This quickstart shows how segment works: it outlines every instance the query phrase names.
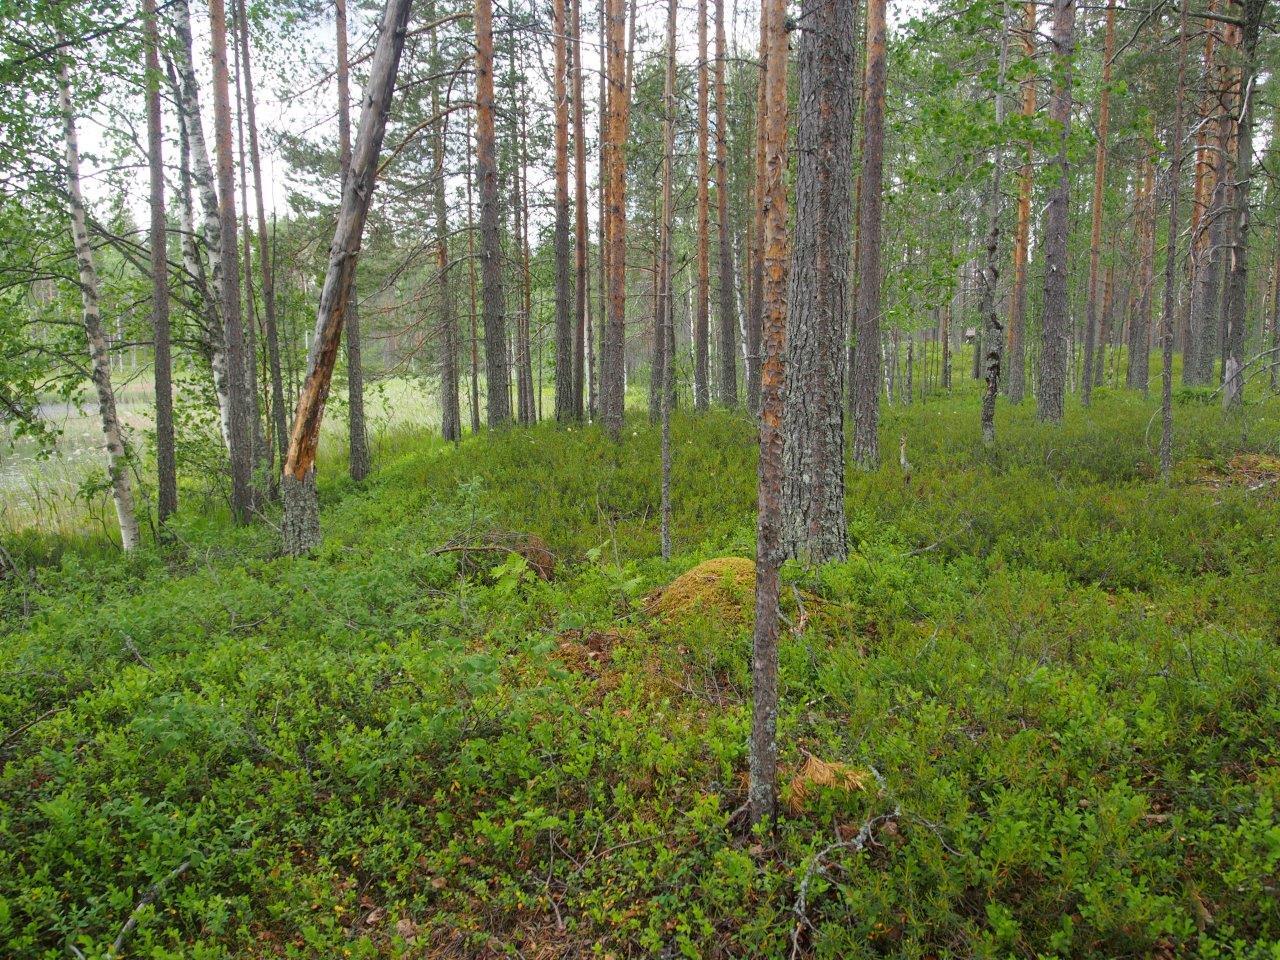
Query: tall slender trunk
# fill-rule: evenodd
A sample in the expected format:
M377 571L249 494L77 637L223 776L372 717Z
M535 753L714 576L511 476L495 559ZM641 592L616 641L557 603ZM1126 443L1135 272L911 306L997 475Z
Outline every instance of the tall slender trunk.
M470 397L472 434L479 433L481 426L479 407L479 337L477 327L476 265L475 246L475 223L473 199L472 152L469 148L472 142L471 111L465 111L465 141L468 147L464 152L466 158L464 174L466 197L466 234L467 238L470 365Z
M1227 69L1216 67L1212 49L1206 46L1206 78L1212 84L1216 75L1216 89L1210 99L1211 109L1218 109L1215 147L1208 150L1208 178L1213 188L1206 187L1208 205L1205 215L1209 225L1201 227L1201 245L1196 258L1196 271L1192 303L1192 326L1199 333L1196 351L1196 384L1207 385L1213 383L1219 344L1220 299L1227 217L1226 213L1230 174L1228 159L1231 131L1231 119L1226 104L1228 96ZM1219 44L1215 34L1219 25L1209 22L1214 50Z
M531 309L532 303L530 259L527 175L528 163L526 112L522 107L525 97L523 65L518 63L519 53L516 47L512 57L512 89L520 109L513 111L515 165L513 171L514 195L517 226L513 240L517 245L518 293L520 309L517 315L517 393L519 422L526 425L536 423L540 414L539 399L534 390L532 368Z
M671 428L673 349L673 300L672 233L673 201L672 190L676 109L676 34L677 0L668 0L665 83L664 87L663 164L658 276L660 329L656 332L665 346L661 353L661 368L659 375L661 446L661 555L664 560L670 560L672 548L671 518L671 473L672 469Z
M507 335L503 289L494 100L492 0L475 0L474 15L476 42L476 137L475 154L480 208L479 219L481 254L481 293L485 348L485 365L487 400L487 423L492 428L504 426L511 421Z
M111 376L111 362L106 338L103 332L99 298L99 283L87 226L87 217L81 187L79 146L72 102L69 70L64 60L59 69L59 102L62 115L70 218L83 308L82 318L91 362L91 377L97 394L113 497L124 551L133 550L141 542L129 469L129 460L117 411Z
M1162 342L1162 432L1159 455L1161 477L1168 479L1171 472L1173 433L1172 399L1175 293L1175 279L1181 181L1183 115L1186 80L1188 0L1180 0L1177 81L1174 96L1174 115L1169 137L1169 213L1165 257L1161 332Z
M605 427L614 439L620 439L624 411L625 387L626 229L626 143L631 95L625 51L626 0L606 0L607 16L607 43L606 72L609 88L606 133L606 158L605 175L608 181L606 201L608 259L607 308L601 351L601 414Z
M1050 196L1045 221L1045 285L1041 353L1037 386L1037 416L1044 421L1059 423L1063 417L1070 331L1067 290L1070 185L1067 147L1069 139L1072 108L1072 78L1076 11L1075 0L1053 0L1054 18L1052 35L1054 74L1054 88L1050 103L1050 117L1057 127L1059 144L1055 161L1058 177Z
M1026 293L1032 195L1034 180L1034 143L1029 140L1024 147L1025 159L1019 173L1019 186L1013 257L1013 282L1009 301L1008 349L1006 391L1010 402L1021 403L1025 394L1025 337ZM1034 1L1024 4L1023 51L1026 58L1034 58L1036 47L1037 13ZM1022 81L1022 115L1029 124L1036 114L1036 80L1033 74Z
M983 369L985 388L981 405L980 424L983 441L989 445L995 442L995 411L1000 379L1004 332L997 296L999 273L999 251L1002 179L1004 152L998 143L994 149L994 157L991 190L988 202L988 226L985 243L986 263L982 272L982 313L986 326L984 338ZM1004 89L1007 72L1010 23L1006 4L1003 14L995 104L995 129L1000 130L1004 123ZM1086 372L1085 381L1090 382L1091 376Z
M585 356L588 325L589 298L588 217L584 115L585 111L582 68L582 40L580 16L580 0L570 0L570 75L573 103L575 175L575 253L573 359L572 418L581 421L584 415L584 379L586 375Z
M250 426L252 470L256 481L265 480L268 451L262 425L258 370L256 302L252 253L252 236L248 199L248 167L245 140L245 112L243 90L243 69L240 40L246 29L239 16L239 2L231 0L231 34L234 65L234 82L236 101L238 182L240 201L241 254L243 259L243 300L246 396Z
M171 361L170 307L163 157L163 133L160 92L159 38L157 29L155 0L142 0L145 41L145 93L147 116L150 224L149 240L152 288L151 318L154 342L154 380L156 417L157 512L159 525L163 528L165 522L177 509L177 492ZM69 149L74 139L74 128L67 142ZM78 192L78 149L76 160Z
M709 82L707 0L698 0L696 13L698 36L697 94L697 250L696 254L697 266L693 339L694 355L694 403L697 410L708 409L710 401L709 366L709 339L710 273L709 246Z
M1114 46L1115 0L1108 0L1105 24L1102 74L1099 93L1097 142L1095 152L1089 272L1087 292L1083 375L1081 381L1081 396L1083 405L1088 407L1091 401L1093 382L1093 357L1098 334L1099 274L1104 192L1106 175L1110 102L1110 87Z
M361 480L369 474L370 464L363 400L363 374L358 303L357 283L353 273L345 319L346 335L345 344L348 375L349 449L349 473L354 480ZM348 177L351 159L349 70L347 20L347 0L335 0L336 60L339 148L340 166L343 185Z
M784 555L781 539L781 504L783 472L782 396L787 317L787 83L788 44L785 0L762 0L761 24L766 55L762 64L766 80L767 127L764 140L765 175L758 201L764 208L762 364L761 369L756 578L752 665L753 701L749 756L748 812L752 825L777 816L777 763L779 588L779 571Z
M800 15L807 27L801 33L799 54L799 94L796 151L795 227L789 282L784 418L783 544L787 554L810 564L847 558L848 548L844 502L844 419L843 400L845 324L849 271L855 91L856 0L805 0Z
M210 0L209 9L214 105L215 135L222 267L220 288L230 406L230 457L232 482L231 503L233 517L239 523L247 523L255 506L252 480L252 430L248 392L248 375L241 301L234 166L225 8L222 0Z
M175 52L180 92L179 105L181 128L187 143L190 173L200 207L200 232L204 239L209 268L204 273L208 287L202 319L201 340L209 358L224 444L231 450L232 404L221 302L223 265L220 211L203 123L198 86L195 71L189 5L187 0L177 0L174 27L178 41Z
M1249 240L1251 222L1249 202L1253 167L1253 123L1256 93L1256 60L1262 21L1267 9L1267 0L1245 0L1241 5L1245 19L1239 33L1240 66L1235 163L1235 175L1232 240L1233 244L1227 264L1227 295L1225 303L1226 341L1223 382L1223 409L1232 409L1242 405L1244 388L1244 349L1246 336Z
M441 409L441 435L445 440L460 441L462 436L461 410L459 392L459 353L458 332L449 273L450 266L448 212L446 196L447 182L446 175L448 120L440 101L440 81L433 79L431 90L431 114L437 118L432 139L434 178L433 200L436 240L437 284L439 299L439 328L441 335L440 381ZM441 69L437 29L431 32L431 62L433 72ZM434 3L431 11L434 20Z
M241 24L246 24L240 36L245 92L250 158L253 168L258 240L258 252L264 313L264 331L268 353L268 363L271 386L271 421L281 464L287 452L287 423L271 252L269 248L261 160L252 77L250 51L244 0L238 0Z
M737 357L732 226L729 219L728 189L728 114L725 84L725 65L728 54L724 21L725 17L724 0L715 0L715 46L716 152L715 156L717 205L719 346L720 374L720 402L727 407L737 406Z
M750 272L749 279L748 311L745 341L746 352L747 406L752 415L760 411L761 345L763 314L763 273L764 221L765 205L762 198L764 193L767 116L766 81L767 39L761 30L759 58L760 62L755 123L755 162L753 184L754 207L749 249Z
M370 66L350 168L345 183L320 301L308 368L295 413L281 487L284 510L282 529L284 552L294 555L310 552L319 544L320 536L314 465L324 410L340 343L343 323L370 202L376 182L376 170L385 130L386 118L394 89L412 0L387 0Z
M851 388L854 423L853 460L863 470L873 469L879 465L879 401L881 353L880 349L882 190L886 75L887 69L885 11L885 0L867 0L867 31L861 184L859 200L858 283L855 313L855 346Z
M1182 382L1189 386L1201 385L1206 381L1202 373L1205 363L1201 352L1204 341L1205 307L1203 284L1207 277L1206 253L1209 248L1208 226L1211 221L1207 216L1211 199L1216 189L1215 181L1217 158L1209 143L1209 119L1216 98L1208 91L1201 99L1196 141L1197 147L1190 230L1191 240L1188 267L1190 290L1188 309L1188 338L1184 348ZM1204 24L1203 70L1206 84L1211 84L1217 36L1217 23L1206 17ZM1208 9L1211 14L1216 9L1216 0L1209 0Z
M1143 178L1141 184L1138 230L1139 234L1139 291L1137 305L1130 327L1128 346L1128 363L1126 383L1131 388L1147 392L1149 387L1151 304L1154 252L1154 234L1156 211L1156 199L1154 195L1154 164L1150 156L1143 159Z

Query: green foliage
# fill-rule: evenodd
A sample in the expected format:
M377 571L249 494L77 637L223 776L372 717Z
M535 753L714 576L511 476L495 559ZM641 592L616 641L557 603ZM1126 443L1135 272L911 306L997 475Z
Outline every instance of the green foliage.
M656 561L657 435L635 424L617 446L593 428L513 430L451 445L406 433L383 440L380 470L357 488L331 463L321 478L326 545L310 560L279 559L269 527L242 529L190 512L178 518L171 546L122 559L67 543L0 590L0 954L17 957L102 956L144 898L123 953L141 957L496 955L735 956L788 956L805 883L801 949L811 956L1272 957L1280 947L1278 773L1280 577L1274 491L1154 481L1145 401L1101 391L1089 420L1076 410L1060 430L1034 426L1030 409L1001 410L1001 444L991 453L976 440L975 394L960 389L956 400L886 410L886 436L905 435L913 469L849 475L851 559L815 571L789 570L780 726L786 777L812 756L875 772L863 790L823 792L809 810L782 817L777 835L738 839L726 822L741 800L749 706L748 627L709 618L662 623L644 598L702 558L752 552L755 471L751 424L725 414L675 419L677 559ZM1213 407L1179 407L1179 457L1223 459L1275 437L1275 404L1228 422ZM518 556L440 551L494 529L538 535L559 555L560 577L541 581ZM852 843L868 819L875 824L861 852ZM185 861L189 869L146 896Z

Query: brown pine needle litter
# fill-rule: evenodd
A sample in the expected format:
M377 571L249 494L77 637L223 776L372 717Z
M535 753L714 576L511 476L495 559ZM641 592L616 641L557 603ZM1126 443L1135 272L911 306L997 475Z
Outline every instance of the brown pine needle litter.
M841 762L827 762L805 751L806 760L790 781L787 792L787 808L793 814L803 813L809 800L814 799L826 788L849 792L865 790L870 777L868 772Z

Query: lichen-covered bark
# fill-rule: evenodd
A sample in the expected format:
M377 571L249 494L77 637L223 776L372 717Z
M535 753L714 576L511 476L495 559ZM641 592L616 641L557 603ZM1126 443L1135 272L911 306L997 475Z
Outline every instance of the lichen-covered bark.
M715 0L715 55L716 145L715 163L717 200L719 351L719 400L725 407L737 406L737 354L736 331L737 319L732 227L729 217L728 192L728 115L725 82L725 62L727 55L724 0Z
M844 502L844 434L843 399L845 326L850 247L856 0L805 0L800 14L806 25L800 38L795 220L788 298L789 315L785 377L784 441L783 542L788 555L817 564L847 557L848 550Z

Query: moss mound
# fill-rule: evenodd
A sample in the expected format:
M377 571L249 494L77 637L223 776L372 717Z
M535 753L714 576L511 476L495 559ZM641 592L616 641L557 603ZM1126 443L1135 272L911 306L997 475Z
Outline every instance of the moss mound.
M739 622L750 618L755 586L755 563L750 559L729 556L710 559L698 564L679 576L651 598L650 609L653 614L669 619L675 619L692 614L711 616L730 621Z

